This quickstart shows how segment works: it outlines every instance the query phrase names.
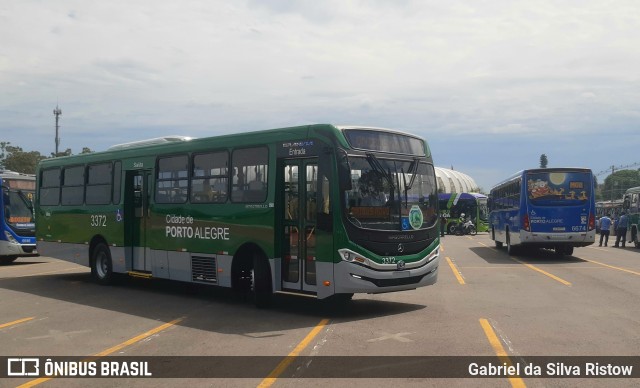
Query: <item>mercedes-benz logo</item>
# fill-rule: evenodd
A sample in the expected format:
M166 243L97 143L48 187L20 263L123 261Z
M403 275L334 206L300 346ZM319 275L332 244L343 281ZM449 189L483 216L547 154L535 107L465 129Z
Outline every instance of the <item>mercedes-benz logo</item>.
M401 244L398 244L398 249L397 247L398 252L402 252L404 251L404 247L403 244L399 243Z
M405 262L402 260L401 260L397 262L397 269L400 270L404 270L405 268Z

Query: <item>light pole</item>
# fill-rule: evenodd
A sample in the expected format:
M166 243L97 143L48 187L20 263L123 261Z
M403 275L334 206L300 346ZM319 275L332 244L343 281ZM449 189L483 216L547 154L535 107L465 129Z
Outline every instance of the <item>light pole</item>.
M55 116L55 154L56 158L58 156L60 139L59 136L59 117L62 113L61 109L57 105L55 109L54 108L53 113Z

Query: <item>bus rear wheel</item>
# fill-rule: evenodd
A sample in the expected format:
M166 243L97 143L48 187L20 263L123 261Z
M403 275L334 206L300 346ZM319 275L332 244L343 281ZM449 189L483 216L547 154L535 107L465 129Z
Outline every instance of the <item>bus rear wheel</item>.
M506 232L506 248L508 255L514 255L516 250L516 249L511 243L510 238L510 234L508 230Z
M107 245L103 243L98 243L92 251L91 260L91 272L94 279L98 284L105 285L111 284L113 280L112 260L111 258L110 251Z
M573 246L565 246L559 245L555 247L555 253L560 256L564 256L565 255L569 256L573 254L574 248Z

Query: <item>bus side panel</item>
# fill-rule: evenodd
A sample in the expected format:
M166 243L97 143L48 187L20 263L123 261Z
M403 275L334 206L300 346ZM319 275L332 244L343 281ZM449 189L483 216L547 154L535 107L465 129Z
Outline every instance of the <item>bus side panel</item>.
M519 231L520 219L520 211L517 209L513 209L509 210L501 210L492 212L490 217L492 226L495 233L494 240L506 244L507 239L506 236L506 232L508 229L511 240L511 244L515 245L520 243Z
M112 258L114 272L126 272L124 260L124 249L122 249L124 230L124 224L117 205L88 207L82 209L72 206L60 206L42 207L36 212L37 238L37 245L41 255L77 263L85 266L90 266L90 244L97 239L105 241L109 247ZM56 243L62 246L55 249Z
M74 263L89 267L90 265L88 251L88 245L84 244L41 241L37 241L37 247L42 256L45 256Z

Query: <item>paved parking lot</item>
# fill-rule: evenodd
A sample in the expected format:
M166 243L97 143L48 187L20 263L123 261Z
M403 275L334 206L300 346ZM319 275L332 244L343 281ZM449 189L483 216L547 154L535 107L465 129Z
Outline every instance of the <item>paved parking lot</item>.
M333 306L310 299L279 296L271 309L256 309L249 301L228 291L154 280L126 279L114 286L99 286L91 281L89 269L45 257L19 259L13 265L0 267L0 355L13 357L46 356L72 356L96 360L125 356L142 359L147 356L206 356L210 358L181 359L195 362L230 363L230 368L253 371L248 378L193 378L182 380L171 378L86 379L21 377L0 380L0 386L143 386L301 386L351 385L356 386L524 386L628 386L639 380L586 378L575 379L555 378L405 378L398 375L412 370L403 357L446 356L496 357L505 364L517 364L537 356L629 356L640 359L640 250L591 247L577 248L573 256L559 257L549 250L509 257L504 250L497 250L486 233L471 237L448 236L442 240L439 280L435 286L398 293L357 296L346 306ZM327 356L332 363L340 355L350 370L367 375L367 356L386 356L375 362L388 362L394 379L339 379L305 378L314 374L312 356ZM165 373L179 373L168 364ZM267 356L254 360L247 356Z

